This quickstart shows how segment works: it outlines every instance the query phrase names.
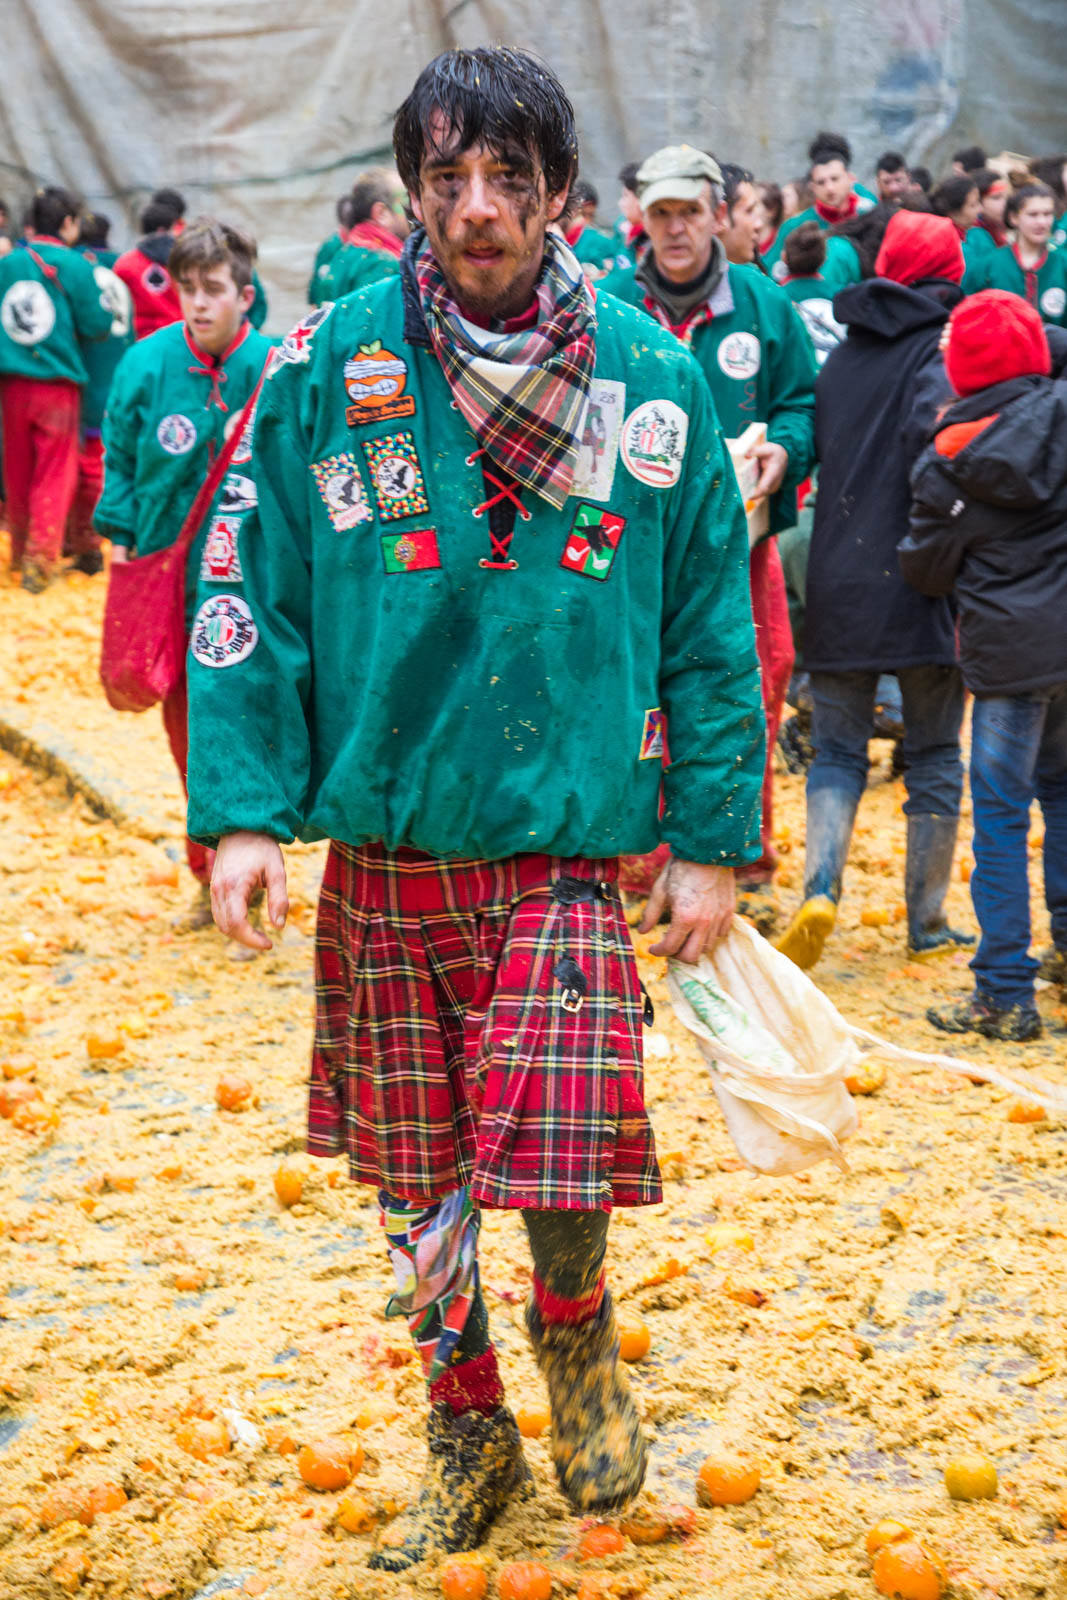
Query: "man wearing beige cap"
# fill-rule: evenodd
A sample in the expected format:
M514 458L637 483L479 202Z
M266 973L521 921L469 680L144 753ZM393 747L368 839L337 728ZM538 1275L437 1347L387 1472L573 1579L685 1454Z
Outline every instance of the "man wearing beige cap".
M636 268L616 268L598 287L646 311L690 348L708 380L723 431L728 438L740 437L752 423L766 424L766 439L749 450L760 471L748 501L769 497L768 529L750 552L750 581L768 736L761 835L763 851L760 861L739 870L742 905L767 932L773 924L774 906L771 884L777 860L772 841L772 751L793 659L784 580L774 536L796 522L796 492L811 468L814 451L814 383L817 369L810 339L787 294L754 267L729 263L721 236L729 221L721 169L712 156L687 144L663 148L647 159L637 173L638 195L650 244ZM646 888L650 870L631 865L621 881L631 891Z

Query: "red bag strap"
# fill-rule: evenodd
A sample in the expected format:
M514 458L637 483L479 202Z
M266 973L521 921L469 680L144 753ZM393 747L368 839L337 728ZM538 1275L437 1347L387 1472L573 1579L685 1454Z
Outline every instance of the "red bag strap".
M274 354L273 346L268 354L254 390L245 405L237 415L233 428L201 485L186 517L173 548L184 558L197 534L230 464L252 410L258 398Z
M46 279L54 283L65 297L69 297L60 275L56 268L47 262L26 243L23 248L38 267Z

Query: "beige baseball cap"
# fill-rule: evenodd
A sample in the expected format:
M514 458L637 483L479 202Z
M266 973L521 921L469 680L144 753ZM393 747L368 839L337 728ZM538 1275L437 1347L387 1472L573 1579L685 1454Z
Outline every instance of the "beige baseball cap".
M662 148L646 159L636 174L638 199L644 210L660 199L689 200L699 198L705 181L720 185L723 181L721 171L717 163L709 154L686 144Z

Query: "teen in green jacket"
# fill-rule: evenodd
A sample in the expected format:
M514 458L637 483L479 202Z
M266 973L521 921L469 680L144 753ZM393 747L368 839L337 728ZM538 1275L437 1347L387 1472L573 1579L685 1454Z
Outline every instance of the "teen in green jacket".
M99 293L112 314L111 328L105 340L82 341L81 351L88 378L82 392L77 489L68 525L65 553L73 557L73 567L92 576L102 570L103 559L94 523L95 510L103 488L103 450L102 425L114 372L135 338L133 299L126 284L112 270L118 254L107 247L109 220L97 212L82 220L79 252L91 267Z

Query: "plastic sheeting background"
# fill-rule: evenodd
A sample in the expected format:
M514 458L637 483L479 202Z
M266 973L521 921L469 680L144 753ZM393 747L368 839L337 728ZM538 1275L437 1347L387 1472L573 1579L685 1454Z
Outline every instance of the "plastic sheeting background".
M1063 111L1063 0L746 0L474 0L76 0L3 0L5 60L0 87L0 193L19 211L37 184L63 181L113 217L112 241L121 247L136 235L136 214L152 189L166 183L185 191L192 214L208 208L248 227L260 242L260 269L272 303L268 331L281 331L301 312L313 251L332 226L334 201L361 167L389 156L391 115L425 62L442 48L506 41L536 49L562 78L578 110L583 170L600 187L604 221L614 220L617 168L667 142L689 140L782 181L803 169L806 143L817 126L841 129L852 139L856 172L869 179L876 154L891 146L939 171L954 146L978 140L989 149L1052 154L1067 145Z

